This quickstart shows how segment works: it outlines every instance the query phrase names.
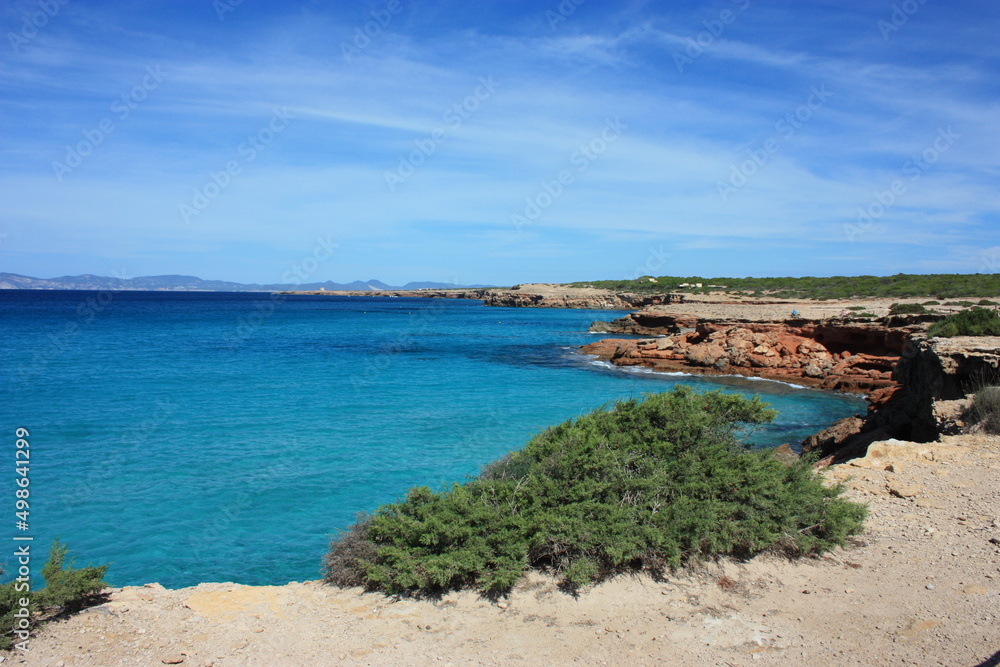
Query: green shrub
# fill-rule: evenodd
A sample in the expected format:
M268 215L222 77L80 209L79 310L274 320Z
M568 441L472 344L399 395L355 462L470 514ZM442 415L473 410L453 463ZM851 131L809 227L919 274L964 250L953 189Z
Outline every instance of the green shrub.
M951 315L932 325L926 333L931 337L980 336L1000 336L1000 314L982 307L975 307Z
M926 308L923 305L914 303L895 303L890 306L889 313L891 315L914 314L923 314L928 312Z
M865 309L865 307L863 306L849 306L845 309L851 311L860 311Z
M439 493L425 487L412 488L401 501L380 507L370 518L334 540L323 564L328 582L340 585L365 584L370 590L434 593L470 586L490 595L507 592L529 567L559 573L569 587L579 587L618 572L643 568L657 573L698 559L726 555L746 557L772 548L794 556L830 550L861 529L865 508L839 498L840 488L825 488L814 475L808 460L787 467L765 452L746 449L736 437L744 430L771 421L776 413L759 400L715 392L700 394L679 386L674 391L623 401L543 431L523 448L486 467L479 477Z
M48 613L48 617L60 613L71 613L87 607L98 601L100 591L108 585L102 580L108 565L74 568L72 559L66 564L68 548L60 543L58 538L53 542L47 562L43 566L41 572L46 586L37 590L20 590L24 583L12 581L0 586L0 629L0 649L9 650L13 644L12 632L16 618L14 614L21 609L20 599L28 598L32 626L45 619L38 616L40 612Z
M989 386L981 388L974 396L970 412L971 420L982 427L988 433L1000 436L1000 386Z
M946 302L942 305L949 306L954 306L966 308L976 305L971 301L963 300L961 301Z
M1000 305L1000 303L991 301L986 299L981 299L977 304L977 305L982 306L996 306Z
M68 548L60 543L58 538L53 542L48 560L40 571L47 585L37 593L38 604L42 607L70 613L81 610L93 603L100 591L108 585L102 580L109 565L75 568L73 558L66 563Z
M926 306L933 305L940 305L940 302L936 300L930 300L922 303L922 305Z

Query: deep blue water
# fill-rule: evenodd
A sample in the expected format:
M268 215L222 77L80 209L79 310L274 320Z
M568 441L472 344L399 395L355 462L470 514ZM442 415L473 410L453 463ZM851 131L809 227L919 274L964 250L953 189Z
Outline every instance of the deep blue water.
M0 476L0 508L8 504L8 525L0 540L17 534L34 536L35 551L44 551L58 534L82 563L113 563L106 579L116 586L157 581L172 588L209 580L271 585L316 578L331 533L350 524L355 514L395 499L412 485L442 486L476 473L483 464L523 444L534 432L619 398L666 390L677 383L762 396L781 413L775 424L750 436L760 447L798 441L839 418L865 410L860 398L737 378L703 379L614 369L574 351L595 337L585 332L592 320L619 317L619 311L487 308L477 301L348 297L291 297L277 300L266 294L0 291L0 430L7 472ZM19 426L30 430L30 530L22 533L14 528L14 431Z

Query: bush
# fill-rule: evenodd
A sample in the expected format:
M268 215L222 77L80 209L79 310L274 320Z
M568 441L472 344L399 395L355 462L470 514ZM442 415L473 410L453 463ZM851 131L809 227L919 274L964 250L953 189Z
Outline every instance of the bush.
M1000 435L1000 386L988 386L980 389L974 396L970 412L970 417L973 422L981 426L985 432L996 435Z
M928 337L979 336L1000 336L1000 314L982 307L973 307L973 308L953 314L934 324L927 331Z
M981 299L977 304L977 305L982 306L996 306L1000 305L1000 303L991 301L986 299Z
M58 538L53 542L47 562L43 566L41 572L46 585L37 591L21 590L25 582L12 581L0 586L0 628L0 649L11 649L13 642L12 631L14 627L15 612L20 609L20 598L27 598L30 602L28 609L33 619L41 612L51 612L50 615L75 612L85 608L98 601L100 591L108 585L102 580L108 565L74 568L72 559L66 564L68 548L60 543Z
M363 564L374 560L377 556L377 549L369 534L371 515L360 514L354 524L344 531L331 545L331 549L324 560L325 580L335 585L345 587L364 586L366 582Z
M914 314L923 314L928 312L924 305L913 303L895 303L890 306L889 313L891 315Z
M53 543L48 560L42 568L41 573L46 583L45 587L38 592L37 597L40 607L71 613L85 608L94 602L101 590L107 586L103 579L109 565L75 568L73 558L67 564L65 561L69 548L61 544L57 538Z
M727 555L746 557L772 548L793 555L824 552L860 530L866 509L839 498L840 488L825 488L814 475L808 460L787 467L765 452L746 449L736 438L741 430L771 421L776 414L759 400L715 392L700 394L680 386L670 392L621 402L551 428L535 436L525 447L486 467L479 477L440 493L422 486L410 490L402 501L380 507L366 524L358 524L334 541L323 563L327 581L340 585L362 583L369 588L394 593L407 591L433 594L470 586L490 595L507 592L528 568L546 569L561 575L572 589L620 572L642 568L658 573L698 559Z
M933 305L940 305L940 302L936 300L930 300L922 303L922 305L926 306Z

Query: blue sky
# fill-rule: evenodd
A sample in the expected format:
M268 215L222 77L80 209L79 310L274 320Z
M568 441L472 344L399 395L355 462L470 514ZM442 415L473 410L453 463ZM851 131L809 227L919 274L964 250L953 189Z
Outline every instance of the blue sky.
M629 278L642 274L734 276L997 272L1000 261L1000 3L942 0L766 2L755 0L703 2L390 2L138 1L6 1L0 10L0 270L42 277L87 273L132 276L176 273L247 282L277 282L293 267L308 267L307 281L377 279L393 284L424 280L495 284Z

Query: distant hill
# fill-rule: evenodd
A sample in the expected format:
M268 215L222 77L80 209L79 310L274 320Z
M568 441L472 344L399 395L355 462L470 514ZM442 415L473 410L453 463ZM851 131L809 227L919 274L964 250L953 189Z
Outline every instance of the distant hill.
M377 280L359 281L343 284L330 281L298 284L247 284L216 280L204 280L195 276L172 275L148 276L125 279L87 274L76 276L65 276L48 279L42 279L10 273L0 273L0 289L80 290L217 291L250 292L263 292L293 290L361 291L370 290L479 288L486 285L462 285L432 282L411 282L401 287L392 286Z

